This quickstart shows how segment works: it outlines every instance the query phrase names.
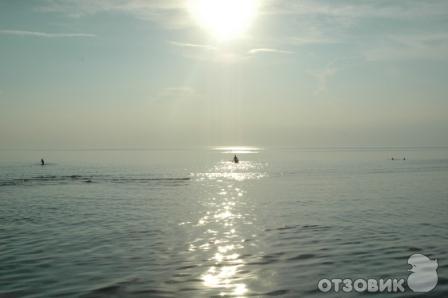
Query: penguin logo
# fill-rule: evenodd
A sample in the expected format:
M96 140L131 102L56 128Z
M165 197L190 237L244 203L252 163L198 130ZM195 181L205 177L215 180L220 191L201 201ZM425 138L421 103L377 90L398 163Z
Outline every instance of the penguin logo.
M438 264L437 259L432 260L424 255L420 254L414 254L408 258L408 264L413 267L408 271L412 272L408 277L407 282L408 286L412 291L421 293L428 292L435 288L438 282L438 277L437 272Z

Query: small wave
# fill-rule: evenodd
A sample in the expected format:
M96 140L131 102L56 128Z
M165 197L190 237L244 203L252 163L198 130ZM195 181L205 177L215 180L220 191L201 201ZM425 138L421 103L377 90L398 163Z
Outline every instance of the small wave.
M0 187L5 186L27 186L49 184L57 184L84 183L163 183L165 182L172 185L191 180L190 177L153 177L149 178L143 177L118 177L106 176L84 175L63 175L59 176L53 175L48 175L46 176L37 176L26 178L17 178L0 180Z
M247 265L264 265L271 264L279 262L283 259L283 257L285 254L285 252L278 252L276 253L275 253L263 255L257 258L257 260L250 262L247 263Z
M173 296L171 292L166 290L151 288L153 289L145 289L135 290L130 287L143 283L142 279L136 278L133 279L119 282L118 282L103 286L90 291L80 296L84 298L96 297L124 297L138 295L144 295L147 297L171 297Z
M285 295L290 292L288 291L290 290L282 289L281 290L277 290L261 294L264 296L280 296Z
M307 254L300 254L294 257L292 257L288 259L289 261L298 260L303 260L310 259L316 257L316 255L314 254L309 253Z
M327 230L331 228L330 226L316 225L288 225L284 226L275 228L269 228L265 229L265 232L278 231L298 230L307 230L318 231Z

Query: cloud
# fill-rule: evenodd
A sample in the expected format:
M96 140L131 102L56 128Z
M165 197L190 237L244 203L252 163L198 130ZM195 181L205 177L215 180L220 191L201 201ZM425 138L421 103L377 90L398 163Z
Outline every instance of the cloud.
M306 45L327 44L337 43L336 39L329 38L322 36L304 36L306 35L298 37L293 37L289 38L290 44L300 46Z
M294 31L294 35L288 38L286 38L286 42L291 45L295 46L318 45L329 44L340 43L341 34L335 34L338 32L331 31L323 26L316 24L315 25L316 21L312 22L308 21L300 24Z
M290 1L275 1L271 0L265 11L272 14L291 15L297 15L310 17L321 16L353 18L410 18L442 17L448 15L448 2L443 0L432 0L428 1L412 0L391 1L387 0L372 0L358 1L346 0L336 1L314 0Z
M268 4L265 8L264 13L282 20L282 24L294 24L293 32L288 26L283 29L289 36L277 32L278 42L294 46L320 45L332 45L345 46L350 45L350 51L358 51L370 60L390 59L386 56L401 58L398 51L405 50L405 57L424 57L427 50L440 58L445 47L438 45L425 45L419 40L409 40L414 35L433 35L434 31L439 31L441 26L448 17L448 1L442 0L430 0L426 1L412 0L391 1L387 0L342 0L338 1L320 0L283 1L267 0ZM400 40L396 37L387 37L392 33L398 35L410 35L407 41ZM412 44L405 44L405 42L412 42Z
M170 41L169 43L177 47L187 48L191 48L207 50L217 50L217 47L209 45L203 44L186 43L182 42Z
M278 54L292 54L293 52L285 50L278 49L272 48L255 48L248 51L248 54L254 55L255 54L271 53Z
M211 62L224 63L230 63L241 62L245 60L249 59L250 56L262 54L283 54L281 55L293 54L293 52L274 48L255 48L247 50L248 49L234 49L223 47L223 48L215 46L203 44L187 43L182 42L170 41L169 43L174 46L182 49L182 55L187 58L195 60Z
M333 66L331 64L319 71L312 73L312 77L313 75L317 80L317 87L313 94L317 95L320 94L326 91L327 89L327 85L329 78L330 78L336 74L337 70L337 68Z
M395 60L413 60L417 59L432 60L447 60L448 46L448 34L443 32L444 33L421 33L394 35L388 35L380 42L375 46L369 48L364 51L364 56L367 61Z
M183 57L194 60L207 62L226 63L231 63L240 62L248 58L247 50L243 50L235 48L217 45L202 44L185 42L171 41L167 42L177 49Z
M168 87L163 89L158 95L158 99L163 101L170 100L179 100L192 99L196 98L198 94L194 88L187 86L174 86L172 87Z
M280 54L284 55L291 54L295 52L274 48L256 48L250 49L244 48L235 48L223 46L183 42L173 41L169 41L168 43L175 47L180 49L183 56L190 59L202 61L222 63L230 63L241 62L248 59L252 56L262 54Z
M166 27L174 29L183 28L191 25L190 19L186 9L186 1L178 0L104 0L100 1L84 0L46 0L43 5L38 8L38 10L44 12L63 13L70 17L78 18L88 15L93 15L101 13L115 13L120 12L128 14L138 18L155 22L160 24Z
M54 33L40 32L34 31L14 30L0 30L0 35L4 35L25 36L35 37L48 38L87 38L96 37L96 35L94 34L80 33Z
M214 46L205 44L190 43L174 41L167 42L176 49L176 53L180 53L183 57L194 60L205 61L215 61L216 57L220 52L218 48Z
M403 59L403 57L429 57L429 53L438 59L445 57L446 45L428 45L416 39L414 44L406 44L396 38L384 38L392 32L398 34L410 34L414 31L429 35L437 27L443 26L448 15L448 0L395 0L340 0L336 1L328 0L263 0L260 10L260 18L270 18L275 25L275 34L267 35L261 32L257 37L262 44L272 45L272 47L247 49L236 51L225 51L217 46L197 43L187 43L175 41L169 42L172 46L179 48L184 56L192 59L221 61L225 60L234 61L245 59L252 55L265 54L291 54L292 52L276 48L286 48L308 46L350 46L349 51L358 57L362 56L368 60ZM105 13L110 14L126 14L136 18L148 21L169 29L182 29L195 27L188 12L186 0L41 0L38 11L50 13L60 13L72 17L81 17ZM89 34L60 34L25 31L21 35L45 37L93 37ZM13 30L8 30L13 34L20 35ZM404 51L405 55L400 55L400 51Z

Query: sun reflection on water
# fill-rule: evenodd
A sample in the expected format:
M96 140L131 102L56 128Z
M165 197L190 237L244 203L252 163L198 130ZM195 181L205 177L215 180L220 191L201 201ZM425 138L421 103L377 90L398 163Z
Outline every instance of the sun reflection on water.
M260 179L266 176L266 174L263 170L267 165L262 163L257 162L245 161L241 161L237 164L230 161L221 161L210 172L202 173L191 173L191 176L196 178L197 181L215 180L218 182L224 182L223 179L228 180L242 181L249 180ZM217 195L224 196L228 194L228 190L222 188ZM241 196L238 192L237 195Z
M222 296L228 295L242 297L250 293L247 284L248 277L242 268L246 265L242 256L246 241L242 232L243 225L252 224L254 220L253 215L248 215L242 208L247 204L246 200L247 192L241 183L247 180L259 179L266 176L264 172L265 164L252 161L241 161L238 165L228 161L218 162L209 172L192 174L196 181L204 183L204 187L211 187L215 189L204 204L207 208L203 216L198 219L194 227L203 231L196 244L192 243L189 250L207 253L207 265L200 276L203 286ZM207 243L198 244L202 241Z

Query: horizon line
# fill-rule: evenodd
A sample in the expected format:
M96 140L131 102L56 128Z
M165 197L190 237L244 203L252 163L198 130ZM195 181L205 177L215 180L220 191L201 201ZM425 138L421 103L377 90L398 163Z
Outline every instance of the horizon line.
M352 145L330 146L269 146L247 145L236 145L232 146L228 145L227 146L219 145L213 146L205 145L203 146L178 146L156 147L107 147L85 148L27 148L23 147L17 148L0 148L0 151L165 151L173 151L196 150L200 149L205 150L216 150L217 148L242 147L248 147L255 148L258 150L270 150L268 149L287 150L295 149L304 150L322 149L345 150L356 149L360 150L377 149L448 149L448 145Z

